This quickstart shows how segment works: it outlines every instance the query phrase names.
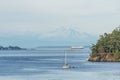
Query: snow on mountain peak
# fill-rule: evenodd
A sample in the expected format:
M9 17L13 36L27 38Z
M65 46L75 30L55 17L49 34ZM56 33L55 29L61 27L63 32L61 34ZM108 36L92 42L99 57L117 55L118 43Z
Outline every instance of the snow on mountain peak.
M80 31L72 27L61 27L54 29L54 30L49 32L44 35L46 37L64 37L65 39L65 37L79 35L80 33Z
M47 42L53 43L53 45L55 41L56 44L61 44L59 45L65 44L63 45L68 44L89 44L93 43L97 40L97 36L92 35L85 32L81 32L81 30L77 28L73 27L61 27L54 29L54 30L44 34L45 35L41 35L39 39L42 40L46 41Z
M87 38L92 36L94 36L90 34L85 32L81 32L80 29L73 27L60 27L58 28L57 28L52 31L45 34L44 37L55 38L65 38L78 39L82 39Z

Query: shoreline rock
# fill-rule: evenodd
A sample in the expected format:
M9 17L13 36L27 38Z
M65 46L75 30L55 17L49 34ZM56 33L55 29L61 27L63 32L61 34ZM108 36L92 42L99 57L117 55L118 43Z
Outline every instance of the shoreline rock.
M99 56L93 56L91 55L89 59L88 60L88 61L93 62L120 62L120 59L116 59L113 57L115 56L108 53L101 53L103 54L99 54Z

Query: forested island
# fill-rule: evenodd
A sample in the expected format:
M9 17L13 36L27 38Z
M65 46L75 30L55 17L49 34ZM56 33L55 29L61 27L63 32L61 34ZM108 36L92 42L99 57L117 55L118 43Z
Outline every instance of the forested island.
M25 50L27 49L16 46L10 46L6 47L0 46L0 50Z
M113 33L104 33L104 35L101 35L100 38L94 46L93 44L91 48L92 52L90 56L89 61L98 62L120 62L120 27L118 27L111 32Z

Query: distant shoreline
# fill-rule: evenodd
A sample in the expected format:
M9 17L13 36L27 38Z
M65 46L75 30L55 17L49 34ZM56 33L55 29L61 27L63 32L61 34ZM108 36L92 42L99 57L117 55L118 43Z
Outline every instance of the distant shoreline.
M22 48L17 46L10 46L6 47L0 46L0 50L28 50L26 48Z

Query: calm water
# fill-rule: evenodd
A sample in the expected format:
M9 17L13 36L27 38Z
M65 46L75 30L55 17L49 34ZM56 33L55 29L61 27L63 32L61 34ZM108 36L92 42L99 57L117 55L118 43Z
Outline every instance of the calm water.
M0 51L0 80L84 80L119 80L120 78L120 63L116 62L88 62L87 60L90 54L90 52L89 48L82 49L78 50L69 50L69 48L41 48L40 50L36 50L20 51ZM67 50L68 60L68 64L75 67L76 68L66 69L62 69L62 67L64 63L64 50Z

